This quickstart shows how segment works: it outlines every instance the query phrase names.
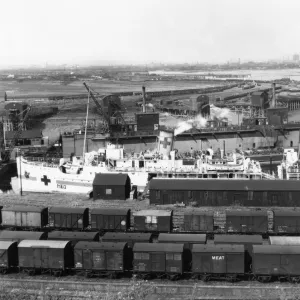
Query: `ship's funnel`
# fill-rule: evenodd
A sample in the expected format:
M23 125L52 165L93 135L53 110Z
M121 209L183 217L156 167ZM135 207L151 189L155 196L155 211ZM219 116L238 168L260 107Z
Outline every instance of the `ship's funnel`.
M142 107L143 110L143 113L147 112L146 111L146 95L145 86L143 86L142 89L143 105L143 109Z
M174 132L162 131L160 131L159 137L158 140L158 152L164 156L165 157L169 157L171 151L173 147Z
M274 109L276 106L276 91L275 87L276 89L276 84L274 83L272 83L272 105L271 105Z

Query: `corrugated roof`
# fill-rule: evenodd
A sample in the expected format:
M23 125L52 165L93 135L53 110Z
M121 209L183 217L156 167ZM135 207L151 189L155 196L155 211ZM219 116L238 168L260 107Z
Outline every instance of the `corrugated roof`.
M274 216L281 217L293 216L294 217L300 217L300 212L298 211L293 211L282 210L278 211L274 211Z
M110 185L117 186L115 185L121 186L125 186L128 176L127 174L115 173L97 173L95 176L93 183L93 185L104 186Z
M268 190L277 191L300 191L300 184L295 180L234 180L197 179L187 179L165 178L154 178L150 180L149 189L152 190L191 190L224 191L236 190L237 191L264 191Z
M125 209L119 208L93 208L95 209L91 209L91 214L107 215L114 216L124 216L128 214L129 211L130 213L130 209L124 208Z
M91 249L104 250L119 251L123 250L126 245L126 243L124 242L92 242L80 241L75 245L74 249Z
M189 243L187 242L194 243L206 243L207 238L206 235L207 234L174 234L160 233L158 238L158 242L160 243L167 242L178 242Z
M236 243L249 243L262 244L263 242L262 236L260 235L233 235L229 234L229 235L222 234L216 235L214 235L214 243L216 244L220 243L224 244L229 243L227 244Z
M133 250L135 252L173 252L171 253L178 252L183 252L183 250L184 244L161 243L135 243Z
M82 214L89 208L75 207L50 207L49 209L49 213L67 213L71 214L72 213Z
M281 236L283 237L275 236L270 236L269 239L269 244L274 245L299 245L300 247L300 237L288 236Z
M172 212L172 209L171 211L163 210L143 210L139 211L133 212L133 216L171 216Z
M150 233L124 233L106 232L102 238L103 242L105 240L125 240L123 241L136 240L149 241L151 238L152 234Z
M219 245L209 244L211 245L194 244L192 250L192 252L207 253L213 253L211 254L218 253L225 253L223 252L230 253L237 253L244 252L244 246L242 245Z
M290 245L254 245L253 248L253 253L262 254L295 254L300 255L300 246Z
M48 239L66 239L64 240L73 239L81 239L85 240L86 239L93 240L96 236L99 233L95 232L85 232L67 231L53 231L48 233ZM0 237L1 239L1 234Z
M2 230L4 231L0 231L0 240L3 239L16 239L14 240L25 239L37 240L41 239L42 235L44 235L44 232L28 231L16 231Z
M2 210L3 211L9 211L26 212L42 212L42 211L47 208L42 207L32 206L15 205L15 206L4 207Z
M241 210L226 210L226 216L261 216L266 217L268 216L268 212L266 211L259 211Z
M1 250L5 250L9 249L10 246L18 242L14 241L0 241L0 248Z
M42 134L40 129L31 129L33 130L28 130L22 131L18 139L29 139L42 138ZM16 131L6 131L5 136L6 139L8 140L13 139L16 133Z
M24 240L20 242L18 246L20 248L46 248L57 249L61 249L65 248L68 243L70 243L70 241L64 241L58 240L60 241L50 240Z

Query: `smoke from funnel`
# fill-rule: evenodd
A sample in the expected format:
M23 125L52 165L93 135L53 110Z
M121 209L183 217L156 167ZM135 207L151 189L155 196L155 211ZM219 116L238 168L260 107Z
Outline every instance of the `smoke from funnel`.
M207 122L208 121L199 114L194 118L190 120L186 121L179 122L175 130L174 129L174 134L175 136L193 128L199 129L205 127Z
M228 108L221 108L217 107L212 104L210 106L210 114L212 118L215 118L219 120L222 120L230 117L231 112L230 111Z

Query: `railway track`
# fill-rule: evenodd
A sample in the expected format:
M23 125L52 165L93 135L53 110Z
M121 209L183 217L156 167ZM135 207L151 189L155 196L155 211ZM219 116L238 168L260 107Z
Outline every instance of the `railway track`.
M30 277L22 279L8 278L1 276L0 293L8 293L18 295L30 295L31 299L61 299L115 299L114 296L118 295L128 295L135 290L135 296L142 295L138 293L144 293L144 299L207 299L280 299L297 299L296 296L300 294L300 285L285 284L279 283L263 284L244 282L234 284L209 282L208 285L198 281L183 281L173 282L156 280L151 282L143 281L115 280L77 280L61 279L63 280L46 279L37 279Z

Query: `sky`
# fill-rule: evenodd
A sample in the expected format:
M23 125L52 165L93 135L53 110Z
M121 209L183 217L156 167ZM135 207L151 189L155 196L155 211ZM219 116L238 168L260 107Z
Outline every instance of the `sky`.
M1 17L0 22L1 33L0 38L0 67L63 64L82 65L107 63L105 64L130 63L134 64L155 62L170 63L191 63L200 62L219 63L241 59L240 61L277 59L300 52L300 15L300 0L149 0L12 0L6 1L2 0L0 4Z

